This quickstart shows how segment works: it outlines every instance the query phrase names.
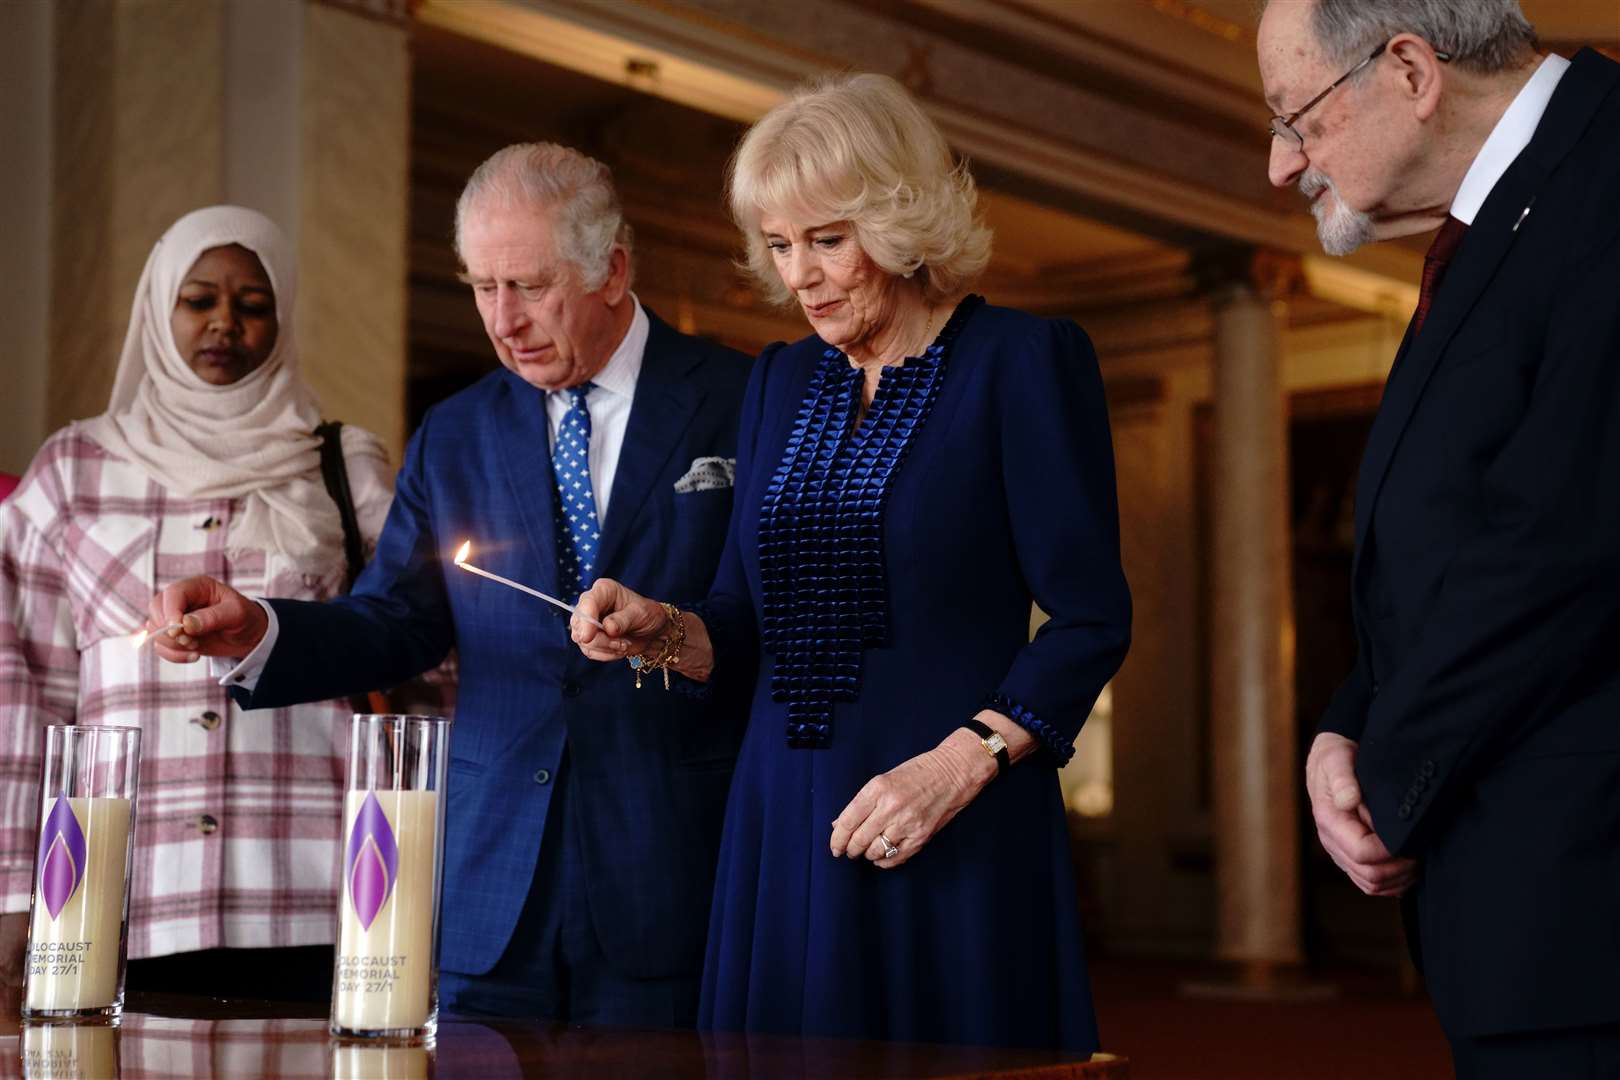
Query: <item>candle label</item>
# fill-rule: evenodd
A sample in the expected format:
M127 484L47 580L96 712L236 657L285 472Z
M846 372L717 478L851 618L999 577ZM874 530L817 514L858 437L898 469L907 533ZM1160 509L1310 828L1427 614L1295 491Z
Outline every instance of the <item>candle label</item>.
M433 1015L433 926L438 839L437 793L430 791L384 791L349 791L340 936L335 975L334 1026L351 1031L422 1029Z
M397 880L399 853L393 832L374 792L369 792L355 820L348 843L346 863L350 900L356 915L363 929L369 930Z
M86 843L82 827L67 798L58 796L45 822L42 832L38 862L40 878L38 888L50 916L54 921L82 883L86 857Z
M88 1010L110 1007L117 999L132 808L130 800L98 797L56 797L43 807L34 903L26 961L27 972L26 1005L31 1011Z

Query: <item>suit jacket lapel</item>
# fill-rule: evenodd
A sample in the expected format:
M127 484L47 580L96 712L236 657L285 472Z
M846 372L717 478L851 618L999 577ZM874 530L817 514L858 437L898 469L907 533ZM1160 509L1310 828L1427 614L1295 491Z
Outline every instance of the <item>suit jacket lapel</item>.
M1522 204L1515 200L1524 185L1514 179L1512 167L1498 183L1458 249L1433 300L1423 330L1415 336L1410 329L1394 364L1370 434L1358 476L1356 526L1359 553L1376 499L1400 439L1445 348L1490 281L1513 241L1512 225ZM1510 215L1504 208L1512 201L1514 208Z
M601 573L610 575L618 571L616 557L657 480L701 403L701 395L684 377L700 360L681 337L648 309L649 334L606 516L600 555Z
M1433 300L1423 331L1414 337L1409 330L1371 430L1358 477L1354 574L1358 567L1376 499L1402 435L1445 348L1470 313L1511 248L1522 217L1553 170L1580 139L1601 102L1620 76L1620 67L1583 48L1561 80L1531 142L1496 183L1459 248Z
M493 418L499 433L500 459L527 536L539 565L539 579L533 583L536 588L555 595L558 589L558 568L554 484L549 445L549 430L543 393L507 370L504 395L498 400Z

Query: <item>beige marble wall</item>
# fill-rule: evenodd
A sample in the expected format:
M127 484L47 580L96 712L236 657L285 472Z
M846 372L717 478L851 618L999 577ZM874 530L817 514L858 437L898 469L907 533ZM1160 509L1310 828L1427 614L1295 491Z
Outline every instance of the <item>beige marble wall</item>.
M7 239L0 252L0 362L3 390L0 394L0 471L21 474L46 433L46 397L49 332L47 304L50 269L50 160L52 101L52 10L36 3L0 3L0 102L0 147L4 147L4 167L0 169L0 234Z
M409 138L409 55L405 26L313 3L305 11L299 238L301 283L298 328L307 376L329 416L365 427L380 435L399 463L405 439L408 142Z
M222 9L207 0L127 0L114 6L98 0L61 0L54 7L54 92L51 238L49 428L102 411L106 405L136 282L152 244L173 220L190 209L220 200Z
M300 0L61 0L50 10L54 72L51 80L49 294L33 308L48 310L47 426L98 413L105 407L140 271L155 240L177 217L200 206L231 201L269 213L288 232L298 254L300 282L296 329L306 374L329 415L372 429L399 455L404 439L409 60L405 22Z

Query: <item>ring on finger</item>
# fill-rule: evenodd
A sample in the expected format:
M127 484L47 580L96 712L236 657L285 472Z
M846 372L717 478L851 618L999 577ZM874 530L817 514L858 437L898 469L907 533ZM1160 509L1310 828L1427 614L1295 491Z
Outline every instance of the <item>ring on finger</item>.
M885 832L880 832L878 838L885 848L883 856L886 859L895 857L899 851L897 845L887 837Z

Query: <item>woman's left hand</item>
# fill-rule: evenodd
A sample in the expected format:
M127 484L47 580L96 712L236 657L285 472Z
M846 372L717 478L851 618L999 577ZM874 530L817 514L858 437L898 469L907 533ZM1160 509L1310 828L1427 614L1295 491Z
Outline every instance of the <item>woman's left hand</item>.
M997 775L997 761L984 753L967 729L959 729L936 748L912 758L867 782L833 822L830 850L834 857L866 858L881 869L899 867L916 854ZM885 837L899 851L887 857Z

